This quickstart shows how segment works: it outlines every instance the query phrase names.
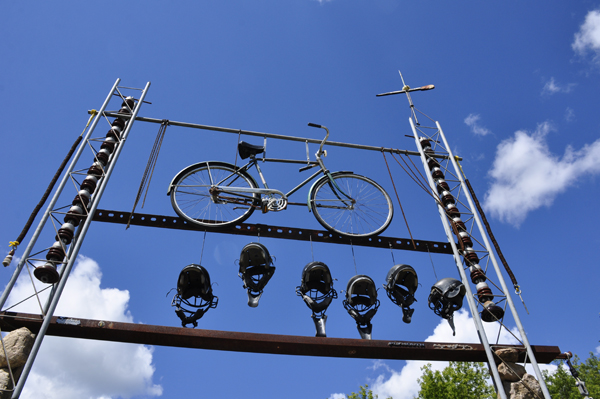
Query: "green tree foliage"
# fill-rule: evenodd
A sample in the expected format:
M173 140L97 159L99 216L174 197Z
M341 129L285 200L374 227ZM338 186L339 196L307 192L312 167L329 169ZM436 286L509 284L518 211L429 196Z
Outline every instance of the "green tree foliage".
M450 365L441 371L433 371L430 363L421 368L423 375L417 380L420 384L420 390L417 397L419 399L491 399L495 398L495 392L492 386L488 382L489 374L488 370L483 363L450 362Z
M359 392L358 393L354 393L354 392L347 397L349 399L377 399L379 395L374 395L372 391L373 390L368 389L368 383L364 386L361 385L359 388ZM386 399L394 399L390 397Z
M559 367L557 371L551 374L546 371L543 372L545 381L549 392L554 399L580 399L582 398L575 384L576 382L567 367ZM579 358L576 354L572 361L573 366L579 373L579 378L585 383L591 397L596 398L600 398L600 359L591 352L590 357L581 364ZM555 361L555 364L559 365L563 362Z
M368 384L364 386L361 385L359 388L359 393L354 393L354 392L348 396L348 399L374 399L378 396L373 394L372 390L368 389Z

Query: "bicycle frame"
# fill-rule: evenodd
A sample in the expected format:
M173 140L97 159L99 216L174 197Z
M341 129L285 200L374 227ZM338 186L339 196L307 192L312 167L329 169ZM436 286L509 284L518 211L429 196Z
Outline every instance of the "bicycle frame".
M315 172L310 176L286 193L276 190L270 189L262 171L258 163L260 161L266 162L300 164L307 164L307 162L302 160L280 159L268 158L256 159L255 157L251 157L250 161L240 168L241 171L248 172L254 165L259 175L264 189L248 189L248 193L269 194L279 194L283 196L287 199L301 188L317 177L322 174L328 174L329 172L324 166L322 162L310 162L309 160L307 167L313 167L320 166L319 170ZM302 205L304 204L299 204L289 203L293 205Z
M249 217L253 211L260 208L264 212L286 210L288 205L301 205L305 202L288 202L288 198L312 181L306 203L308 209L324 227L341 235L354 236L366 236L378 234L389 225L393 215L393 209L390 198L383 188L369 178L346 171L331 172L325 167L322 156L326 156L323 146L327 139L328 133L315 155L316 161L307 160L265 158L264 147L249 145L243 142L238 149L243 159L250 158L243 166L217 161L206 161L191 165L180 171L172 180L167 194L171 196L171 202L176 212L187 221L208 227L240 223ZM316 171L285 193L270 187L259 163L260 161L301 165L300 172L317 167ZM256 167L260 179L253 177L249 170ZM308 124L315 127L326 128L320 125ZM256 157L262 153L262 157Z

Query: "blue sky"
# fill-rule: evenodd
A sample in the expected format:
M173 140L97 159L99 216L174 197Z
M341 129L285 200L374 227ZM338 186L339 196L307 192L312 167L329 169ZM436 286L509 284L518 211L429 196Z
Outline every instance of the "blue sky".
M5 2L1 4L0 112L4 142L0 164L2 184L0 244L15 240L67 151L88 120L87 110L99 107L117 77L123 86L140 87L152 82L141 116L320 139L322 131L305 126L310 121L328 126L331 140L414 150L406 99L400 96L376 98L375 94L401 89L400 69L410 87L433 84L437 89L412 95L418 108L439 122L485 208L496 236L522 288L528 311L515 299L531 344L556 345L585 357L598 348L597 260L600 185L599 97L600 77L600 5L597 1L528 3L509 0L501 3L376 0L262 1L155 2ZM137 346L49 338L45 342L25 391L27 397L178 397L196 389L209 397L256 396L298 398L336 398L368 382L382 397L411 398L420 365L413 362L291 357ZM203 233L93 223L81 250L81 256L57 314L174 326L180 325L167 296L183 266L200 261ZM201 318L199 328L312 336L315 332L309 310L294 293L303 266L314 258L329 264L339 292L356 272L371 276L380 286L393 262L390 250L363 248L340 246L309 243L261 238L275 258L277 270L255 310L248 307L235 262L242 247L253 238L207 233L202 264L209 270L220 305ZM450 328L427 307L427 296L436 276L459 278L451 256L394 251L394 262L413 265L420 277L413 323L402 324L400 312L379 289L382 306L373 320L373 339L414 340L452 340ZM187 165L207 159L234 162L237 136L169 126L142 213L176 216L165 193L171 178ZM159 126L136 122L99 208L130 211ZM434 203L395 164L391 169L414 237L441 242L445 238ZM394 193L380 153L329 147L326 163L333 170L351 170L372 178ZM319 228L319 224L301 207L274 214L254 214L247 222ZM337 299L328 310L327 336L359 338L353 321ZM270 185L286 189L302 177L295 167L264 166ZM267 156L305 159L304 144L268 140ZM457 319L457 340L476 342L471 319L463 312ZM409 237L396 205L397 215L384 235ZM45 230L38 243L40 250L53 244L53 232ZM26 295L31 284L24 279L10 301ZM0 283L7 284L15 264L0 273ZM89 167L92 156L84 154L81 168ZM244 140L261 145L260 139L245 136ZM66 192L63 203L70 202L73 192ZM35 302L21 309L35 309Z

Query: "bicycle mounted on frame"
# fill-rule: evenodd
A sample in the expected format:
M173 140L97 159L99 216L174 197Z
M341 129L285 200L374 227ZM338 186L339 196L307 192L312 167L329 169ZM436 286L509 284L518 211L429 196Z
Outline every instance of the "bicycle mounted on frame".
M329 137L329 131L325 126L309 123L309 126L325 129L327 133L315 155L317 161L262 158L262 161L305 164L299 171L301 172L319 166L318 170L287 193L269 188L256 156L265 152L265 147L249 144L242 141L238 145L238 151L242 159L251 158L245 165L238 167L232 164L218 161L205 161L188 166L178 173L171 182L167 193L171 198L172 205L177 214L189 222L210 228L230 225L243 222L258 208L264 212L285 210L288 204L302 205L288 202L290 196L320 175L310 188L306 204L319 223L329 230L350 237L365 237L379 234L386 229L393 217L393 206L389 196L382 187L369 178L347 171L331 172L325 167L322 157L327 155L323 147ZM253 176L248 173L252 166L256 168L264 188L260 188Z

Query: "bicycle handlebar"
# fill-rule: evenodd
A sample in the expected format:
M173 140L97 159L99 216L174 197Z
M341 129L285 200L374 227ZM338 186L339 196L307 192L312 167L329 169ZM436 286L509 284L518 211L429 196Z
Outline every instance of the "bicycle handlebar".
M308 126L325 129L327 133L325 137L321 143L320 146L319 150L316 155L317 155L318 158L323 152L323 147L328 138L329 134L329 129L328 131L327 127L317 124L312 123L308 123Z

